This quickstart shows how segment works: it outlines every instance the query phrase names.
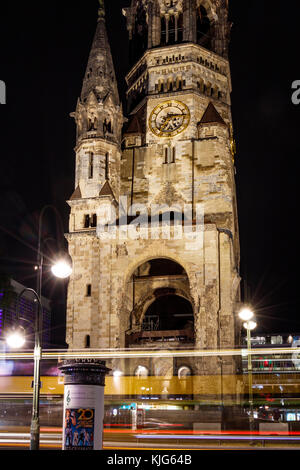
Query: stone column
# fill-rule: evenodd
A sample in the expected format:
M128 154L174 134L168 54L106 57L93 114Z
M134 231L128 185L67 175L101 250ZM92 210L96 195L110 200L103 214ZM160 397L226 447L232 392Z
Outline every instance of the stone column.
M105 367L105 362L97 359L77 359L65 361L59 368L64 375L64 397L63 440L62 450L102 450L103 439L104 398L105 375L111 370Z
M167 15L165 16L166 20L166 45L168 45L169 41L169 15Z

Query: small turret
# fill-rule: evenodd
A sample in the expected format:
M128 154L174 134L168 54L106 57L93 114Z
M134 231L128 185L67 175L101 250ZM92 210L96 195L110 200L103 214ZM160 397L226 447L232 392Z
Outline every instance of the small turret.
M78 101L76 112L71 115L75 117L77 126L77 139L100 137L117 142L120 140L120 136L122 124L122 113L117 83L111 51L106 28L104 0L99 0L100 6L98 12L98 21L95 35L89 57L80 98Z
M99 0L98 21L89 57L80 97L78 100L76 110L71 116L75 118L77 129L76 162L75 194L74 199L97 198L105 182L109 181L115 194L119 195L119 176L121 137L121 133L124 119L118 89L112 56L106 26L104 0Z

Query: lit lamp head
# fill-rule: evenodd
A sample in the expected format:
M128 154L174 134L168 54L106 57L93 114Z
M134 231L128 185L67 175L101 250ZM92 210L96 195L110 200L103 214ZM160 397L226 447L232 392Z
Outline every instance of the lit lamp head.
M257 325L258 324L254 321L248 321L243 324L243 325L246 330L250 330L251 331L255 329Z
M249 322L254 317L254 313L253 312L250 308L246 307L239 312L239 318L245 322Z
M245 329L250 331L255 329L257 325L257 323L253 320L254 314L251 308L247 307L245 307L241 309L239 313L239 318L244 322L243 325L243 326Z
M13 329L9 332L7 333L6 338L6 342L10 348L15 349L19 349L23 347L25 343L25 335L24 328L23 328L19 326Z
M60 256L56 261L53 265L52 264L51 270L55 277L62 279L67 279L72 273L72 265L71 261L68 257L64 256Z

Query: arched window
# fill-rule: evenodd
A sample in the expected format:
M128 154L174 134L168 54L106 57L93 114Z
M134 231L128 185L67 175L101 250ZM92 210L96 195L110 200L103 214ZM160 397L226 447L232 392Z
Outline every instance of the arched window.
M105 118L104 122L103 123L103 131L104 135L108 133L110 134L114 133L113 132L112 122L110 118Z
M167 164L175 163L176 155L176 149L177 148L173 147L172 148L167 146L164 149L164 163Z
M139 365L136 369L135 372L135 376L140 377L148 377L149 373L148 369L144 366Z
M163 163L168 164L169 162L169 148L167 147L165 147L164 152L164 156L165 162Z
M173 14L171 17L170 15L168 27L169 33L168 43L170 44L174 44L175 42L176 34L175 21L175 17Z
M177 40L178 42L182 42L183 40L183 13L180 13L178 17L177 32Z
M204 83L203 79L201 79L197 82L197 86L201 93L204 93Z
M90 348L90 335L86 335L85 340L85 348Z
M173 147L172 150L172 163L175 163L176 157L176 147Z
M91 218L90 225L93 228L97 227L97 214L93 214Z
M159 80L158 85L158 91L159 93L164 91L164 84L163 80Z
M183 379L187 377L192 375L192 371L191 371L190 367L186 366L181 366L178 370L178 377L179 379Z
M105 158L105 179L108 180L109 180L109 153L106 153Z
M148 28L146 11L144 6L142 0L139 0L137 7L136 14L135 24L133 33L133 37L131 42L132 52L132 60L134 61L141 57L144 52L148 46Z
M89 228L90 226L90 216L91 215L87 214L85 215L84 216L84 228Z
M94 167L94 154L95 153L91 152L89 154L89 164L88 177L89 179L93 179Z
M211 25L206 9L202 6L204 5L200 5L197 9L197 43L207 48L211 48Z
M179 13L179 16L171 15L167 20L164 15L161 19L161 45L172 44L183 41L183 13Z
M88 119L88 131L93 131L97 130L98 122L97 118L93 113Z

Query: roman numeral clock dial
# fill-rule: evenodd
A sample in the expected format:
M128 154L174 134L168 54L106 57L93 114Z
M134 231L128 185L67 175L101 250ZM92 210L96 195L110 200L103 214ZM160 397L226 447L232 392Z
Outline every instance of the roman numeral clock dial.
M190 122L190 112L188 107L183 103L179 101L174 100L170 100L162 103L155 107L152 112L149 119L149 126L152 133L159 137L172 137L177 135L184 131L188 126Z

